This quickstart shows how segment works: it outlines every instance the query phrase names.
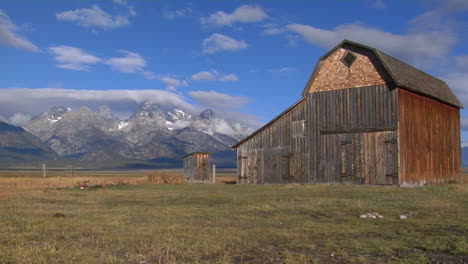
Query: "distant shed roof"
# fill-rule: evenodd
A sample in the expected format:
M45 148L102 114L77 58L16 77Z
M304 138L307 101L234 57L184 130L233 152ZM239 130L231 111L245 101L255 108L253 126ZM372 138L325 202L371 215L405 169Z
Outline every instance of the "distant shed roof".
M204 152L198 151L200 152L193 152L186 155L181 158L185 158L192 155L197 154L212 154L209 152Z
M321 57L318 64L304 90L303 95L305 95L309 86L315 77L315 74L322 61L330 55L337 49L343 46L348 45L356 46L371 51L375 54L386 70L397 86L432 98L437 100L459 108L463 108L463 106L456 96L445 82L422 71L383 52L377 49L358 43L348 40L343 40L343 41Z

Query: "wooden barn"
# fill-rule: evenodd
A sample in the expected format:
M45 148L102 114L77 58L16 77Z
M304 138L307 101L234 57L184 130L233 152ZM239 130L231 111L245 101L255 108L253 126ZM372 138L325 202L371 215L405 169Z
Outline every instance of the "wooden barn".
M458 177L461 163L460 124L460 109L462 105L446 83L374 48L345 40L321 57L304 89L300 100L271 121L232 147L237 150L239 183L332 183L346 182L362 184L415 185L447 181Z
M195 152L187 155L183 157L183 161L184 175L186 180L190 182L206 182L210 181L210 160L211 154L207 152Z

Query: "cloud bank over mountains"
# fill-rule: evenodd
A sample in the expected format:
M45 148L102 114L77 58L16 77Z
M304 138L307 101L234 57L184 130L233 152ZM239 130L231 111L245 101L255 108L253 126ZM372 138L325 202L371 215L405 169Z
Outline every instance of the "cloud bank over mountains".
M109 109L120 118L127 118L143 103L147 102L157 104L163 107L179 107L192 114L197 114L207 108L211 108L220 113L222 113L232 120L256 127L260 125L256 117L241 113L236 112L243 106L249 102L248 98L240 96L234 96L222 93L214 92L192 91L189 98L168 91L160 90L78 90L58 88L43 88L39 89L17 88L0 89L0 118L15 125L20 125L26 122L34 116L42 112L46 111L53 106L65 106L76 110L83 106L96 110L104 106Z

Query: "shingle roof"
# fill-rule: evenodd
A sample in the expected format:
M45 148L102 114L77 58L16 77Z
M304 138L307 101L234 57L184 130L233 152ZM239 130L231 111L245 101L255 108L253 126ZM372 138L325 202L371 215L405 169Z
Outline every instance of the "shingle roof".
M345 45L350 45L359 47L371 51L375 54L397 86L407 90L427 96L439 101L449 104L458 108L463 108L463 106L456 96L445 82L424 72L377 49L358 43L348 40L343 40L343 41L321 57L311 77L304 90L303 95L307 94L307 90L314 78L317 71L320 66L322 61L337 49Z
M456 96L446 83L446 82L434 77L415 68L383 52L376 50L384 66L388 69L389 73L395 81L398 86L414 92L424 94L459 108L463 108L463 106Z

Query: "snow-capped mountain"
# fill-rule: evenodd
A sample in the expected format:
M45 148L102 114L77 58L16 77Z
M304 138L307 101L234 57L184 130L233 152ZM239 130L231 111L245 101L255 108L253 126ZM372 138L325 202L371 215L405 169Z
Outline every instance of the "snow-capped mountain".
M33 118L22 127L29 132L38 137L43 141L45 141L52 136L57 125L57 122L61 120L63 116L72 111L72 109L67 107L61 106L55 106L46 112L42 113L37 116Z
M195 151L209 151L216 152L229 150L230 146L253 131L252 129L235 122L229 121L209 109L195 116L180 107L169 108L147 102L143 104L126 120L122 120L114 116L108 107L102 107L95 112L86 107L73 111L69 108L61 106L51 108L50 110L35 117L23 126L27 131L37 136L61 156L76 158L82 161L117 160L146 160L162 158L179 158L187 153Z
M140 108L127 120L120 121L119 126L119 130L127 132L135 129L140 130L147 132L157 130L173 130L182 128L187 126L193 121L192 116L180 108L166 109L161 108L158 104L145 103L140 106Z
M235 122L231 122L221 117L217 116L215 112L211 109L207 109L200 114L190 125L190 127L213 136L217 134L226 135L239 140L243 138L253 132L253 129L247 127L239 123Z

